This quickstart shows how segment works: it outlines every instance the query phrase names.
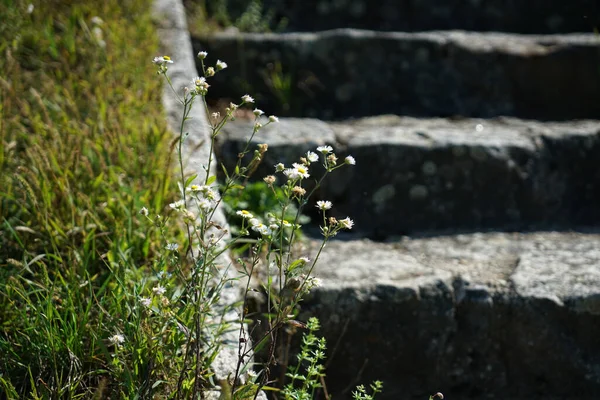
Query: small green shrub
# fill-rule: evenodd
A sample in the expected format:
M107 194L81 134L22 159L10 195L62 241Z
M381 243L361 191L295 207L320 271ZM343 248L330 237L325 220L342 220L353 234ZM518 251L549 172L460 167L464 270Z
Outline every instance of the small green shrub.
M235 27L242 32L252 32L257 33L280 32L286 28L288 20L284 18L278 19L273 10L265 9L261 0L215 0L211 1L193 0L185 0L184 3L186 10L188 24L193 35L201 35L231 27Z

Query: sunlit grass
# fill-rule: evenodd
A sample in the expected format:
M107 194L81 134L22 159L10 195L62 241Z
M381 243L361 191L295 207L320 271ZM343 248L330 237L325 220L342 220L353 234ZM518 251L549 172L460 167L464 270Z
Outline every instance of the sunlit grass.
M158 47L149 12L150 0L64 1L60 0L35 2L0 0L0 53L0 390L15 398L73 398L112 390L102 373L106 363L106 347L97 334L112 330L114 305L119 295L114 273L126 265L133 271L148 264L160 243L158 233L151 233L136 215L143 205L156 215L176 190L171 180L169 141L160 103L160 82L149 64Z

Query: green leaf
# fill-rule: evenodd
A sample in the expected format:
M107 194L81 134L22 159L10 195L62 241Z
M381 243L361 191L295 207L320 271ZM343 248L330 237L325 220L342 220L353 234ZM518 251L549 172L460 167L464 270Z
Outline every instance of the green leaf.
M221 167L228 181L229 178L229 175L225 166L222 162L221 164Z
M269 335L265 335L261 341L256 344L253 350L254 350L254 353L258 353L269 341L270 336Z
M186 179L184 187L186 188L197 178L197 174L194 174Z
M216 175L213 175L209 177L208 178L206 182L206 185L210 185L216 181Z
M156 381L152 386L152 389L154 389L160 385L161 384L165 382L161 380Z
M281 391L281 389L274 387L267 386L263 386L261 389L265 391Z

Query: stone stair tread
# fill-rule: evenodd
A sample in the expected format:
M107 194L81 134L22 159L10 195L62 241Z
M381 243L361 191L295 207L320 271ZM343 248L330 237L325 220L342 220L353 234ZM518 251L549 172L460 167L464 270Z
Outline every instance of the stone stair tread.
M441 31L411 33L370 31L351 29L337 29L315 33L264 34L225 32L194 39L194 51L206 50L228 61L228 70L215 76L209 95L218 98L239 98L241 88L251 93L263 107L278 115L301 116L330 119L338 119L391 113L427 117L441 116L490 117L503 115L546 120L600 119L600 78L597 67L600 63L600 36L592 34L528 35L489 32ZM279 89L274 81L280 81Z
M526 147L532 146L534 138L542 136L557 137L567 135L581 136L594 135L600 128L600 120L575 120L563 122L528 120L506 117L500 117L487 119L477 118L420 118L392 115L382 115L329 123L330 128L334 131L337 140L346 144L363 145L386 140L409 144L414 141L418 146L434 143L438 145L493 145L516 144Z
M330 241L321 254L314 274L324 281L302 304L301 320L317 315L323 326L321 333L336 347L327 371L330 393L341 393L355 378L363 360L374 360L362 370L361 381L379 379L385 382L384 399L419 399L439 390L449 398L478 399L484 398L507 399L575 399L583 395L594 397L600 388L600 376L595 372L600 361L600 348L597 339L600 334L600 232L552 232L451 234L432 237L405 237L385 243L350 238ZM304 254L314 257L319 242L313 238Z
M266 125L267 120L264 117L262 121L265 125L255 137L254 142L261 142L265 140L271 146L276 147L284 145L300 145L317 141L320 143L330 143L335 141L335 134L328 123L322 121L317 119L307 118L280 118L278 123L271 123ZM230 122L223 128L223 135L217 137L221 143L229 141L244 142L248 140L253 129L254 121L246 118L241 118Z
M597 156L600 152L600 121L586 120L563 122L543 122L510 118L478 119L421 119L388 115L330 123L320 121L282 118L280 125L268 125L256 135L255 141L269 144L269 149L256 173L258 178L273 173L273 165L279 162L289 165L308 151L324 144L332 145L339 156L354 155L357 166L343 168L328 179L317 194L318 199L333 200L335 216L356 215L357 230L370 237L380 239L390 236L410 233L451 229L486 230L556 229L562 227L593 225L600 222L600 171L597 166ZM231 169L244 145L246 136L252 129L252 121L236 121L224 130L219 143L220 160ZM314 176L319 176L319 169L315 169Z
M404 237L388 242L376 242L366 239L333 240L328 243L321 254L314 275L323 278L323 290L339 290L350 287L366 289L377 285L391 285L397 287L411 287L418 291L419 286L441 280L451 287L453 281L459 280L468 285L484 287L490 292L498 292L513 296L546 298L560 304L576 300L572 305L578 310L583 310L600 315L600 233L568 232L483 232L424 237ZM314 239L310 243L311 253L321 244L320 240ZM583 299L587 299L589 303L583 307Z
M275 148L281 145L302 145L308 143L329 144L344 148L354 145L359 146L375 144L373 143L428 145L501 145L506 144L530 147L534 144L536 138L543 137L559 138L564 136L585 137L595 137L600 130L600 120L587 119L566 121L543 121L506 117L484 118L421 118L388 114L368 117L352 118L341 121L328 122L314 118L279 118L279 122L264 126L252 141L256 143L263 142ZM231 142L244 142L248 139L254 125L254 119L239 118L227 123L217 141L222 145ZM264 118L260 122L266 123L268 119Z
M535 49L541 51L542 47L567 45L598 45L599 39L594 32L576 32L553 34L527 34L500 32L491 32L467 30L436 30L412 32L402 31L389 31L349 28L336 28L321 31L303 32L268 33L242 32L232 29L214 32L209 35L195 39L214 40L232 40L252 42L311 42L324 38L331 39L348 37L361 40L378 39L417 41L433 41L441 43L455 42L469 48L490 50L495 49L518 53L524 50ZM511 44L516 44L517 48L512 48Z

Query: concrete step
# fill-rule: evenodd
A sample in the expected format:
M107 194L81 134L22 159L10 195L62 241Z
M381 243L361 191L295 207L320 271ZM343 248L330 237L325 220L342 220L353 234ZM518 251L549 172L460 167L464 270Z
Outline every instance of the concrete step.
M320 257L315 274L323 280L323 286L315 290L303 305L299 319L305 320L312 315L319 316L329 346L327 378L329 392L336 398L349 398L348 389L359 383L383 380L385 391L377 398L400 400L424 399L439 390L449 399L494 399L529 400L598 398L600 389L600 234L545 232L526 233L482 233L436 237L406 238L392 243L375 243L365 240L340 240L329 242ZM317 242L311 242L304 254L312 259L316 256Z
M342 29L316 33L267 34L244 34L225 32L193 40L195 53L203 49L229 63L229 69L214 76L209 97L237 99L246 92L254 96L264 109L276 114L331 119L387 114L440 117L460 115L467 117L492 117L502 115L529 119L564 120L583 118L600 119L600 36L580 34L535 36L494 33L481 33L454 31L418 33L382 32Z
M393 31L411 31L460 29L464 30L533 33L591 32L600 25L600 4L593 0L576 0L567 2L560 0L505 1L499 0L450 1L446 0L382 0L375 2L364 0L316 0L310 1L262 0L263 9L268 10L274 16L272 28L277 29L283 19L285 31L314 31L338 28L351 28ZM247 9L250 0L230 0L230 9L234 19Z
M280 123L267 126L256 136L255 141L269 144L269 150L255 175L258 179L274 173L273 165L280 162L290 165L306 152L324 144L332 145L340 158L350 154L355 157L357 165L342 168L327 178L314 200L324 199L333 201L333 215L354 218L356 231L369 237L378 239L424 231L547 229L600 224L600 121L579 121L547 123L506 118L488 119L421 119L392 116L381 116L343 122L329 123L312 119L281 119ZM252 127L252 121L238 120L226 126L218 145L218 159L231 169ZM320 164L310 168L314 178L323 173Z

